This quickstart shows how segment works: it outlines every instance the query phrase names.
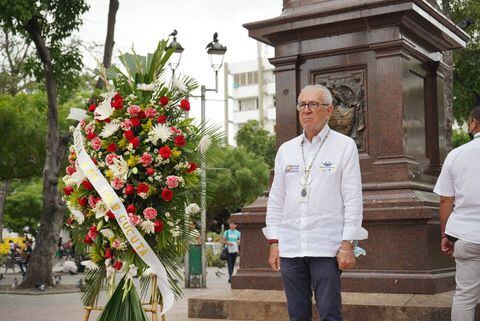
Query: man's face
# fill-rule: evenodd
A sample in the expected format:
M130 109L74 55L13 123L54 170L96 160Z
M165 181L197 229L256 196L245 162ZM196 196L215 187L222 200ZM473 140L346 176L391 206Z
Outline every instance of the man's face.
M333 111L333 106L331 105L327 106L322 93L318 90L312 89L308 89L301 92L298 98L298 103L318 103L319 106L317 110L312 110L308 107L306 107L302 110L299 111L299 117L300 123L302 127L305 131L319 131L329 119Z

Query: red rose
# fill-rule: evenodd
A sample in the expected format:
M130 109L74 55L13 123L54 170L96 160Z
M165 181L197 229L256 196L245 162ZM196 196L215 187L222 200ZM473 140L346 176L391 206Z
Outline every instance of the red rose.
M106 248L104 253L104 257L107 258L111 258L109 259L113 258L113 254L111 249L110 248Z
M89 235L87 235L89 234L85 235L83 242L86 244L92 244L93 242L93 241Z
M159 101L162 106L164 106L168 104L169 100L169 98L165 96L164 96L162 97L161 97Z
M106 214L106 216L110 219L115 219L114 213L109 210L108 211Z
M135 137L135 135L132 130L128 130L124 132L124 136L129 140Z
M91 140L95 138L96 137L98 136L93 132L92 132L88 134L87 133L86 138L89 140Z
M98 164L97 160L94 158L92 158L92 162L96 165Z
M117 147L115 143L112 143L107 146L107 151L112 152L112 153L116 151L117 151Z
M136 208L133 204L129 204L131 205L128 205L126 209L127 213L130 213L135 214L136 212Z
M97 106L96 105L92 103L88 108L88 109L90 112L94 112Z
M86 197L82 197L78 199L78 201L79 205L83 206L83 207L87 205L88 201L88 199Z
M64 186L63 192L64 190L64 194L68 196L72 194L74 190L72 186L66 186L65 188Z
M164 225L163 221L158 220L154 222L154 229L155 233L159 233L163 230L164 226Z
M174 140L174 144L179 147L181 147L185 146L186 142L185 137L182 135L178 135L180 136L176 136Z
M111 106L115 108L116 109L122 109L123 107L123 98L118 92L113 98L111 102Z
M167 116L165 115L160 115L159 117L158 115L157 122L158 123L162 124L166 123L167 119Z
M167 146L164 146L159 149L159 153L162 157L162 158L166 159L170 157L172 153L171 149Z
M191 173L195 171L198 167L196 163L192 162L189 162L189 167L188 165L187 173Z
M131 139L129 139L129 144L130 142L133 146L133 148L138 148L140 144L140 140L139 137L135 137Z
M190 109L190 104L188 100L184 99L182 99L180 103L180 108L186 111L189 111Z
M113 266L114 268L115 269L119 271L120 270L121 270L123 265L121 261L117 260L116 260Z
M74 222L74 218L73 217L69 217L66 222L67 225L72 225Z
M145 112L143 110L139 112L137 116L139 119L145 119L147 117Z
M148 193L149 189L149 185L144 183L140 183L137 187L137 194L146 193Z
M82 185L85 189L90 191L94 189L93 185L87 180L84 180L82 183Z
M173 197L173 191L169 190L171 189L166 188L165 187L162 191L161 195L164 200L166 201L170 201Z
M131 118L130 120L132 124L132 126L137 127L140 125L140 119L135 117L136 118Z
M107 118L103 121L106 123L110 123L111 122L110 118Z
M135 187L133 185L129 184L125 187L125 194L127 195L131 195L135 193Z
M148 175L150 176L153 175L155 172L154 168L150 167L146 169L147 176Z

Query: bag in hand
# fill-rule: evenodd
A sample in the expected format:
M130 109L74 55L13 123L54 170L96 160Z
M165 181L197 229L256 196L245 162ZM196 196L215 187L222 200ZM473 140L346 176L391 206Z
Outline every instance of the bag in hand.
M228 253L227 247L224 247L220 255L220 259L225 261L226 259L227 261Z

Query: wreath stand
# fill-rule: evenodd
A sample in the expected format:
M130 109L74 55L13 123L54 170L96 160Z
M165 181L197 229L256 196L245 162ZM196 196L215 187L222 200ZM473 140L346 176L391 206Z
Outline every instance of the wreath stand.
M150 312L152 315L152 321L158 321L157 311L162 309L162 304L158 304L158 299L157 301L158 296L157 277L152 275L152 288L150 300L149 302L142 303L145 312L148 313ZM84 308L85 312L84 316L83 321L88 321L92 310L98 311L102 311L104 307L98 306L85 306ZM161 315L161 321L166 321L165 315Z

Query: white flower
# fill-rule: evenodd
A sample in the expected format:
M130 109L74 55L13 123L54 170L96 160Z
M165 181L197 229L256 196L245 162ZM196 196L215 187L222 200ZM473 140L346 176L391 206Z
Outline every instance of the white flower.
M202 137L199 143L198 148L201 154L205 154L205 153L208 149L211 143L211 140L209 135L206 135Z
M154 223L148 220L144 220L140 225L143 231L148 234L154 233L155 227Z
M156 87L155 83L146 84L144 83L139 83L141 84L137 84L137 89L143 91L153 91L157 88Z
M110 240L114 239L115 235L113 231L111 229L107 228L103 229L100 232L103 236L109 240Z
M149 132L149 136L150 140L153 144L156 144L158 140L161 140L162 142L166 142L171 136L172 135L169 127L164 124L158 124L154 126L153 126Z
M83 224L84 220L84 215L78 210L74 208L70 208L70 210L74 218L80 225Z
M187 86L176 77L174 75L172 79L173 85L176 88L181 92L187 92L188 90Z
M94 270L99 269L98 265L92 261L88 260L87 261L83 261L82 260L81 265L85 266L86 269L90 270Z
M114 177L118 178L123 181L126 181L128 172L128 163L124 160L122 156L118 157L113 160L113 164L109 166L109 168L114 176Z
M106 270L106 276L108 280L115 272L115 270L112 266L108 266Z
M195 203L190 203L185 209L185 213L188 215L199 213L201 210L201 208Z
M113 92L109 92L101 95L105 97L105 98L94 111L94 118L100 120L104 120L110 117L113 113L115 109L111 106L111 101L115 95L117 93Z
M120 127L120 123L118 119L114 119L116 120L113 120L109 123L105 123L104 127L101 133L100 134L101 137L107 138L114 134L119 128Z
M131 264L130 266L129 264L129 268L128 273L131 277L135 277L138 273L138 268L133 264Z
M76 185L76 181L72 179L70 175L66 175L62 177L62 179L66 186L71 186Z
M135 166L133 169L132 167L132 173L134 174L138 174L138 170Z
M103 201L98 201L95 206L92 210L95 214L95 218L98 219L106 215L107 209Z
M111 258L107 258L104 263L106 267L110 266L112 259Z

